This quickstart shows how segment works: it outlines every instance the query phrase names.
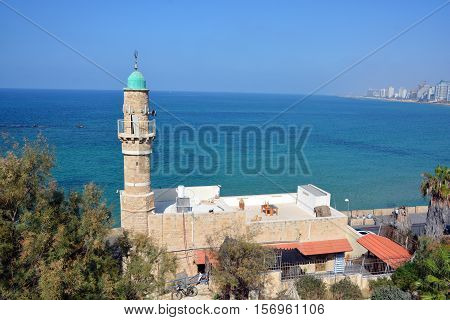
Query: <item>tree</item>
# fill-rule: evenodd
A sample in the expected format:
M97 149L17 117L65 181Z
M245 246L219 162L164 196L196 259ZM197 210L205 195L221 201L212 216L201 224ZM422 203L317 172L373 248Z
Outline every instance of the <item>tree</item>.
M116 241L111 241L112 225L111 211L103 200L101 190L93 184L86 185L82 193L72 192L66 197L64 191L58 187L51 175L54 158L44 139L40 137L34 142L27 142L21 147L17 144L0 156L0 299L96 299L149 298L160 289L165 277L174 270L174 259L164 251L145 239L134 239L125 234L115 236ZM135 265L139 265L142 270L143 279L137 283L138 276ZM153 278L148 274L154 272Z
M438 165L435 169L434 175L427 173L423 173L423 180L421 186L421 195L430 197L425 228L426 235L434 239L440 238L444 233L450 209L450 168Z
M250 291L263 288L264 273L268 271L268 260L271 259L271 251L258 244L241 237L234 238L226 237L219 249L214 254L217 258L217 264L213 269L213 273L214 281L218 286L222 299L230 299L231 295L236 299L243 300L248 299Z
M343 279L331 285L330 290L331 296L332 294L333 299L340 300L357 300L362 299L362 295L361 291L357 285L352 283L350 279L346 278Z
M404 290L406 290L422 299L450 299L450 245L446 243L441 243L428 238L420 238L419 248L416 253L414 259L410 262L397 269L395 273L391 276L395 285Z
M127 243L124 247L130 247L131 250L126 250L127 254L124 257L124 270L122 278L118 283L117 287L121 297L127 299L139 299L154 298L163 293L168 275L176 273L176 263L175 256L167 254L165 249L160 248L144 235L136 235L133 239L133 247Z
M296 288L300 299L307 300L321 300L326 298L327 289L325 284L322 280L311 275L306 275L299 278L296 283Z
M374 289L371 295L371 300L410 300L411 298L411 294L407 292L403 291L399 288L395 286L390 285L388 286L379 286Z

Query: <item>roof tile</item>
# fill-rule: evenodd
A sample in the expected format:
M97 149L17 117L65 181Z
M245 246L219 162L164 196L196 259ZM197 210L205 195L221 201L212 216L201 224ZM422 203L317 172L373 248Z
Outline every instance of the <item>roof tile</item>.
M368 234L358 239L357 242L359 243L369 251L393 268L397 268L403 264L411 259L411 255L406 249L389 239L385 237L380 236L373 234Z

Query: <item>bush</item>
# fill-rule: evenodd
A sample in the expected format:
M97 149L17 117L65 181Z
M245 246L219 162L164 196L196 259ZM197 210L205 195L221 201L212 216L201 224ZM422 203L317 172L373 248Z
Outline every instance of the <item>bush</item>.
M164 287L168 276L175 273L176 267L175 256L169 254L145 237L132 238L125 234L111 230L112 221L111 212L103 199L101 190L93 184L86 185L82 193L72 192L68 194L58 187L51 174L54 162L53 154L41 136L34 142L26 142L22 147L18 144L14 144L13 148L4 155L1 151L2 146L0 141L0 299L97 299L141 299L156 298Z
M340 300L357 300L362 299L362 295L361 291L358 286L352 283L350 279L346 278L345 278L330 286L330 292L332 296L333 299Z
M390 285L392 286L379 286L374 289L371 296L371 300L409 300L411 299L411 295L407 292L402 291L400 288Z
M370 280L369 283L369 287L371 291L372 291L380 287L394 286L394 284L392 280L390 278L386 277L382 277L375 280Z
M270 250L243 237L232 238L226 236L218 251L213 253L217 257L218 265L211 271L218 288L222 299L227 300L233 297L237 300L243 300L248 299L251 291L261 289L264 285L264 274L268 271L267 262L272 256Z
M450 299L450 245L443 242L433 241L427 237L420 240L419 248L416 252L413 260L398 268L392 276L393 283L401 289L407 291L421 299Z
M304 300L318 300L325 299L326 295L326 286L322 280L310 275L306 275L298 279L296 283L296 289L300 298Z

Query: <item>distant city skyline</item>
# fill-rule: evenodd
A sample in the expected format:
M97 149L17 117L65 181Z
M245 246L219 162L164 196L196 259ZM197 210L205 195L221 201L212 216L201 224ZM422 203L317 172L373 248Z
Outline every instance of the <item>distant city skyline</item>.
M387 88L380 88L378 89L370 88L367 90L366 97L386 99L409 100L413 101L428 102L441 102L446 103L450 102L450 81L442 80L435 84L430 84L425 81L411 88L399 87L396 91L396 88L392 86L388 86Z
M140 50L140 69L145 74L150 90L283 93L308 94L404 29L416 22L444 2L431 0L425 4L420 1L381 2L376 6L369 2L348 1L343 4L329 1L308 2L303 1L281 5L270 1L261 1L212 3L207 1L188 3L166 1L122 3L78 1L76 6L68 2L48 1L45 5L15 0L6 2L40 26L83 54L119 79L125 81L133 65L133 51ZM0 55L0 88L87 89L103 89L120 90L123 85L74 53L6 6L0 3L0 32L2 40ZM437 30L450 30L449 5L427 19L316 93L329 95L364 95L368 88L397 87L411 88L426 79L431 85L450 78L450 44Z

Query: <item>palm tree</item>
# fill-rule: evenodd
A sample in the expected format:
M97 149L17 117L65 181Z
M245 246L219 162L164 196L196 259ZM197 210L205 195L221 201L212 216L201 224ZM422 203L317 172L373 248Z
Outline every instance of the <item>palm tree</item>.
M435 169L434 175L425 172L422 176L423 178L421 185L421 192L424 197L429 196L430 198L427 215L425 230L427 236L435 239L439 238L443 235L448 219L450 208L450 168L438 165Z

